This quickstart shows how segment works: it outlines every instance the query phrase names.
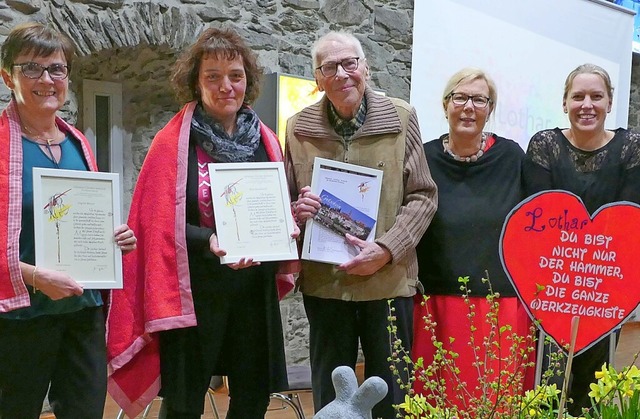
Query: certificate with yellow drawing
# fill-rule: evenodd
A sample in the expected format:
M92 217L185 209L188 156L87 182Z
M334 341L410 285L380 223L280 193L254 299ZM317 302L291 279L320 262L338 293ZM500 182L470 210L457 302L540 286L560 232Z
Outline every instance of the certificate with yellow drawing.
M209 163L209 170L216 231L220 248L226 251L227 255L220 258L223 264L238 262L242 258L251 258L255 261L278 261L298 259L296 240L290 237L294 230L294 225L283 162L255 163Z
M65 272L86 289L107 289L122 288L122 254L114 239L114 229L121 224L121 210L119 174L109 173L39 168L33 168L34 220L36 266Z

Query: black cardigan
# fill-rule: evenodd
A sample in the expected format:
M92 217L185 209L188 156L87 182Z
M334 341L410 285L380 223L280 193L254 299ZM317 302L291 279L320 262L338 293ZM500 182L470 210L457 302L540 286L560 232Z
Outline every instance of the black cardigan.
M427 231L418 245L419 277L428 295L462 295L458 277L469 276L469 288L473 296L487 296L488 286L480 281L488 274L493 290L503 296L516 296L515 292L503 269L499 256L499 241L505 217L524 196L521 178L521 168L525 151L514 141L493 135L496 141L479 160L469 163L457 161L443 151L442 137L424 144L424 148L431 173L438 187L438 209Z
M629 201L640 204L640 133L620 128L615 131L615 135L605 146L593 151L584 151L574 147L562 133L560 127L537 132L530 141L523 167L525 188L528 195L545 190L556 189L566 190L575 194L581 198L590 214L605 204L618 201Z

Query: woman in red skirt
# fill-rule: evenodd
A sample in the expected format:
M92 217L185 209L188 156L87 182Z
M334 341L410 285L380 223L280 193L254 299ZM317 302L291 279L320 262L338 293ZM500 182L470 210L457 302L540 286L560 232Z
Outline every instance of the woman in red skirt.
M438 186L439 207L435 216L417 248L420 280L428 297L427 302L418 301L415 308L413 358L423 357L426 374L436 355L438 341L443 349L458 354L451 367L441 366L424 382L418 379L413 388L430 396L430 402L439 406L455 407L461 411L478 412L481 407L506 401L507 396L532 388L534 373L532 365L535 359L530 320L500 262L499 241L505 217L524 196L521 180L521 169L524 153L518 143L484 130L485 125L497 103L496 85L481 69L465 68L453 75L445 87L442 101L444 113L449 125L449 132L425 144L425 152L432 175ZM459 278L466 278L466 288L462 291ZM489 314L495 303L495 316ZM489 301L488 294L496 297ZM496 389L491 383L500 384Z

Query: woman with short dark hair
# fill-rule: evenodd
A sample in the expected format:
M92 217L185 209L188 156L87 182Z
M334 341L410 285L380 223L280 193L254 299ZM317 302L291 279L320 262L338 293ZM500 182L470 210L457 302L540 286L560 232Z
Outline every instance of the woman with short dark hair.
M47 391L52 409L58 419L99 418L103 415L107 379L103 298L98 290L83 289L75 280L65 273L35 265L33 168L65 169L97 172L97 166L88 141L82 133L56 115L66 100L74 49L68 38L41 23L25 23L12 29L1 48L2 79L11 92L11 101L0 117L0 175L1 193L0 266L0 418L39 418ZM124 254L136 248L134 232L124 224L115 230L115 241ZM67 242L62 246L74 246Z

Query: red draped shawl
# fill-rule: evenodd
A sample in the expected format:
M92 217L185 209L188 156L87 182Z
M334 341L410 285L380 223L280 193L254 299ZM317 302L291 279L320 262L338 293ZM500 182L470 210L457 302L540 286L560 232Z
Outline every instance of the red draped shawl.
M107 350L109 377L108 390L112 397L123 409L128 416L134 417L144 409L159 392L160 382L159 340L156 332L197 325L191 293L185 232L187 168L190 126L196 103L192 102L183 107L155 136L140 172L133 195L128 224L136 234L138 248L123 261L124 286L123 290L114 290L107 321ZM282 161L282 154L277 136L261 122L261 136L270 161ZM292 275L288 275L285 292L293 288ZM278 288L282 296L282 280Z
M15 101L11 100L0 116L0 192L0 246L4 247L0 253L0 312L7 312L30 305L30 298L22 277L19 261L19 239L21 228L23 159L21 125ZM97 171L97 165L88 141L81 132L57 116L55 121L61 131L69 135L72 139L80 142L84 158L91 171Z

